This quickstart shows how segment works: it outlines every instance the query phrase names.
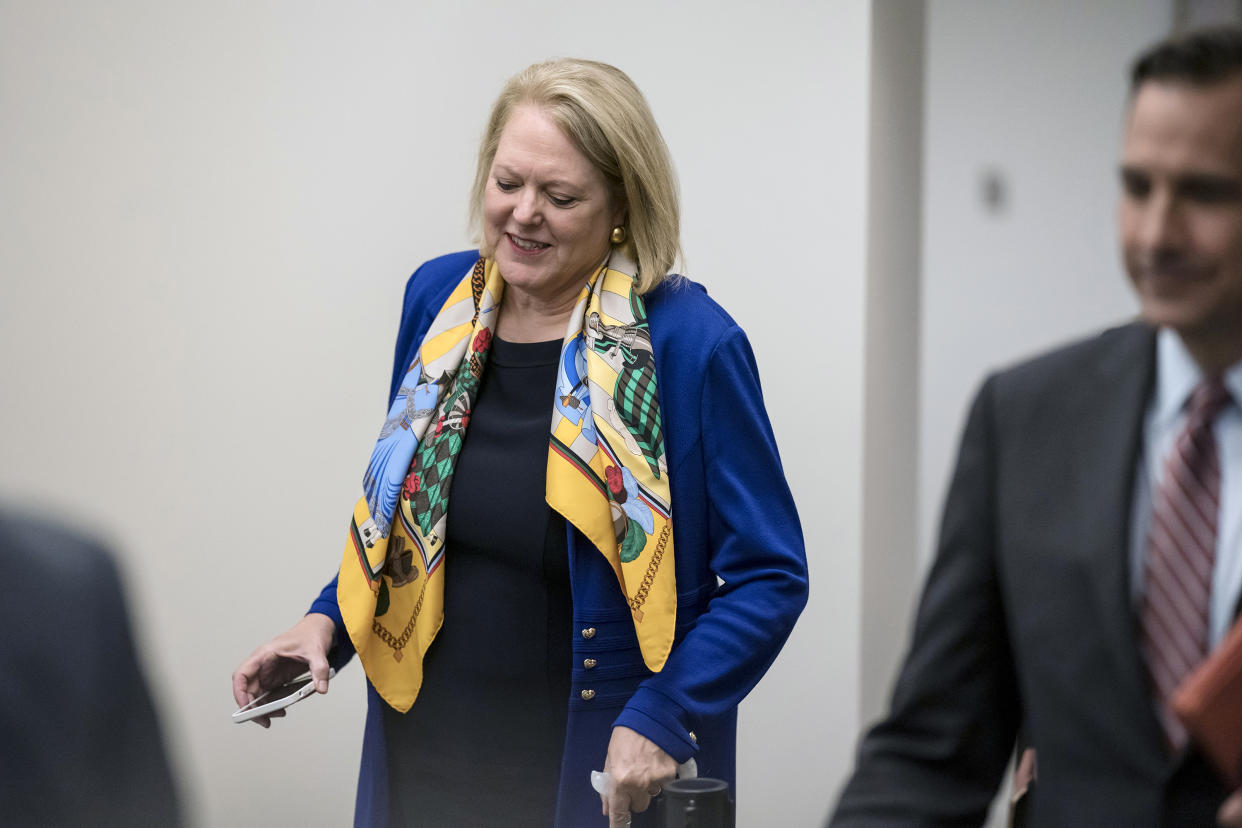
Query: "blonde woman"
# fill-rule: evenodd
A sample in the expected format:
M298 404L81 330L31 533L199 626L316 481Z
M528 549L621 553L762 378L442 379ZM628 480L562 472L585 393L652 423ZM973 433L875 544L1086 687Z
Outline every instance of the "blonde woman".
M494 106L480 151L472 207L480 250L445 255L421 266L406 287L387 419L364 476L338 575L294 628L258 649L233 675L239 705L307 666L324 692L329 671L358 653L369 678L368 710L356 825L641 825L653 796L693 757L700 774L733 782L736 708L774 659L807 598L807 575L801 531L765 412L753 357L744 333L698 284L669 274L680 251L677 188L666 148L644 97L622 71L598 62L556 59L530 67L510 80ZM592 769L606 771L602 795L592 789Z

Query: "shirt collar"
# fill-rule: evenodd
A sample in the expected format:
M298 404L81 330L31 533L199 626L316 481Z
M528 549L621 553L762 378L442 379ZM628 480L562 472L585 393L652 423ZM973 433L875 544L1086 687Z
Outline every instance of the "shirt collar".
M1168 327L1160 327L1157 336L1157 371L1154 404L1154 424L1159 428L1168 428L1182 411L1191 393L1203 378L1201 370L1176 332ZM1235 406L1242 404L1242 360L1225 371L1223 379L1233 398Z

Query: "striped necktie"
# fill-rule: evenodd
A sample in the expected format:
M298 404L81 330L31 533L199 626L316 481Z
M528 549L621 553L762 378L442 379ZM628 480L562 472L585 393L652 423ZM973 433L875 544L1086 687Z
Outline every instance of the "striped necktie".
M1186 744L1187 733L1168 705L1169 697L1188 674L1206 657L1209 647L1209 613L1220 495L1220 462L1212 427L1214 419L1232 399L1220 378L1205 379L1188 398L1186 422L1167 458L1162 482L1153 495L1141 617L1142 646L1152 682L1153 700L1170 747L1175 753Z

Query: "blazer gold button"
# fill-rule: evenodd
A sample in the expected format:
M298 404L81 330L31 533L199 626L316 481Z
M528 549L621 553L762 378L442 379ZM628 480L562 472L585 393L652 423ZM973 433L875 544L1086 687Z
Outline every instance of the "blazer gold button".
M580 694L582 699L588 701L593 699L595 695L595 691L592 689L583 689Z
M693 743L697 745L697 738L696 734L691 730L688 734L689 738Z
M596 633L596 629L593 627L589 627L582 630L581 634L584 639L590 639L594 637Z
M592 658L588 658L583 660L583 665L585 669L593 669L597 664L597 660Z

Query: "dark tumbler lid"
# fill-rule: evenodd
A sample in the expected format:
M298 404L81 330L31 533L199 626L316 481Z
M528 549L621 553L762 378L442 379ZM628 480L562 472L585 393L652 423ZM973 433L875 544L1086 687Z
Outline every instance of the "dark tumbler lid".
M664 794L677 798L694 798L718 794L728 796L728 783L723 780L708 778L674 779L663 786Z

